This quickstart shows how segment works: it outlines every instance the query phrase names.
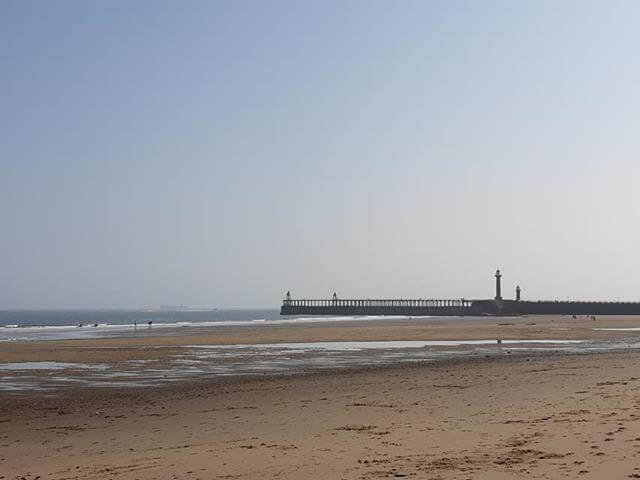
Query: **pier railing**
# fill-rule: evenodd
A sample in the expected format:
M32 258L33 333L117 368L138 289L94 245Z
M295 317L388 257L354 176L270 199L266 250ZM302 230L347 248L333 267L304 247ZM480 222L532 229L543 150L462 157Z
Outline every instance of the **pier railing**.
M383 307L447 307L472 308L472 301L463 299L283 299L283 307L374 307L378 308Z

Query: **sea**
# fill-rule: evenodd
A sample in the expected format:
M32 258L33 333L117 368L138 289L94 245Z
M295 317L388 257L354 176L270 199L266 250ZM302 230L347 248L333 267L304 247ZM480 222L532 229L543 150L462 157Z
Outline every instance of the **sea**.
M68 310L0 311L0 341L54 340L96 338L107 336L124 336L136 332L157 332L198 327L251 326L264 325L292 325L304 323L316 323L367 320L389 320L408 317L336 316L325 317L313 316L281 316L278 309L259 309L161 310L143 309L145 310Z
M185 324L209 322L225 322L263 320L272 320L280 317L279 310L273 309L262 310L242 309L162 310L147 309L137 310L124 310L115 309L111 310L36 310L0 311L0 327L37 327L98 325L105 326L142 324L150 321L157 324Z
M104 336L120 336L144 328L156 331L176 328L254 325L269 322L275 322L282 320L277 309L237 309L167 310L161 309L123 310L113 310L38 310L0 311L0 341L49 340L96 338Z

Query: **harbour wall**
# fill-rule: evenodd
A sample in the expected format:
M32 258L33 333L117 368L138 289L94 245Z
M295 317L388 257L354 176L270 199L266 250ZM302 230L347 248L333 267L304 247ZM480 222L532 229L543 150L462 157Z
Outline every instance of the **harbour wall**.
M529 314L536 315L554 314L567 315L640 315L640 303L636 302L582 302L560 301L504 301L500 311L521 315Z
M640 302L586 302L566 301L464 300L453 301L445 300L354 300L335 301L331 300L285 300L281 307L280 315L316 315L325 316L338 315L355 316L359 315L368 316L390 315L395 316L484 316L488 315L503 316L534 315L640 315Z

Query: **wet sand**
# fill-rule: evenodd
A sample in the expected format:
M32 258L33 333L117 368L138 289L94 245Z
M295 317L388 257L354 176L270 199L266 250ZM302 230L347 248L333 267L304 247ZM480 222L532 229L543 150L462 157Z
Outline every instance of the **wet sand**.
M94 389L82 388L61 391L49 396L33 392L17 396L0 394L0 479L184 479L333 478L356 479L399 478L449 479L584 478L640 478L640 352L577 355L554 354L441 361L288 375L194 381L151 388ZM616 338L637 336L639 332L595 331L591 328L636 327L637 318L591 319L540 318L482 319L482 323L384 325L301 327L294 329L231 329L195 335L55 342L12 343L0 345L0 361L115 361L139 355L163 355L178 345L294 341L378 340L488 338Z
M76 340L22 341L0 343L0 363L39 361L91 363L110 363L131 360L161 360L172 354L177 354L184 345L226 345L295 342L370 341L502 339L560 339L605 340L640 337L640 331L600 331L593 328L629 328L640 327L640 317L622 317L618 316L598 317L595 321L582 317L575 319L563 316L532 316L528 317L471 317L451 319L438 319L422 318L376 321L359 321L328 323L247 327L189 328L187 334L184 329L142 328L134 335L119 337Z

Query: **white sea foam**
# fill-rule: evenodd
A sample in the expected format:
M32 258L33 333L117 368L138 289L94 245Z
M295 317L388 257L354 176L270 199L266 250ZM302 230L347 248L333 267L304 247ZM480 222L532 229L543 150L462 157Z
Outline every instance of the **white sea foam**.
M134 324L114 324L100 323L97 327L93 324L73 325L49 325L31 326L5 325L0 331L0 341L92 338L105 335L127 335L137 332L146 332L159 329L192 328L211 328L263 326L275 326L322 323L369 321L387 321L432 318L428 316L384 316L326 316L267 319L262 318L245 320L235 320L195 321L156 323L149 324L144 321Z
M150 325L145 321L141 321L137 323L117 324L99 323L96 328L93 324L65 325L5 325L2 327L6 330L32 331L37 330L68 330L77 331L82 328L89 330L95 328L124 329L163 328L197 327L224 326L249 326L261 323L275 325L305 323L378 320L387 319L430 318L428 317L379 316L328 316L326 317L305 317L285 318L268 320L263 318L262 319L201 321L161 322L155 322Z

